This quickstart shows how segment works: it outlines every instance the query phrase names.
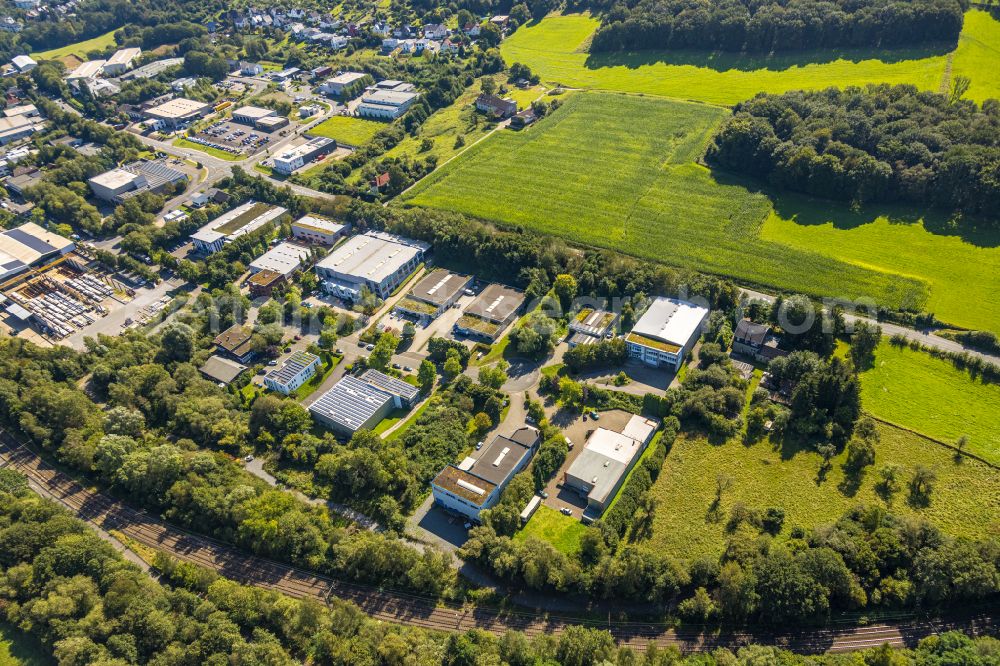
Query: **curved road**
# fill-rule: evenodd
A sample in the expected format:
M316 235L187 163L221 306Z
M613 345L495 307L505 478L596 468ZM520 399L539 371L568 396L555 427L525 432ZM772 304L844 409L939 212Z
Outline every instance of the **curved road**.
M499 634L512 628L530 635L558 633L571 624L585 624L610 631L618 643L642 650L651 642L661 646L676 646L685 651L709 650L718 647L736 648L752 643L775 645L801 653L842 652L881 645L912 646L923 637L955 628L976 633L996 626L990 612L956 621L916 620L860 627L808 629L799 632L759 633L732 632L708 635L693 631L679 631L653 623L575 619L524 611L503 611L491 608L451 605L415 595L348 583L246 553L210 538L193 534L81 485L49 464L5 432L0 432L0 465L10 465L28 477L31 487L41 494L51 496L100 531L116 530L144 546L164 551L181 560L205 566L230 579L300 598L310 597L326 602L332 597L351 601L375 619L443 631L462 631L476 627Z

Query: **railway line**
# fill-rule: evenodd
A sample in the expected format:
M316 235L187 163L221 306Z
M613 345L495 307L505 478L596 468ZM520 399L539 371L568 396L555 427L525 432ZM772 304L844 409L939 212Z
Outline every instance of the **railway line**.
M513 629L530 635L558 633L571 624L585 625L608 630L619 643L643 650L651 642L661 647L675 646L685 651L709 650L719 647L735 648L752 643L773 645L802 653L843 652L881 645L912 646L921 638L953 628L974 632L994 627L993 611L955 620L909 620L865 626L811 628L793 632L759 632L739 631L708 634L692 630L680 631L661 624L642 622L584 620L523 610L505 610L467 605L453 605L416 595L346 582L247 553L210 537L194 534L86 487L50 464L4 431L0 435L0 465L12 466L27 477L33 490L58 501L82 519L103 530L116 530L143 546L167 552L178 559L212 569L226 578L300 598L311 598L327 603L333 598L351 601L375 619L438 631L462 631L474 628L500 633Z

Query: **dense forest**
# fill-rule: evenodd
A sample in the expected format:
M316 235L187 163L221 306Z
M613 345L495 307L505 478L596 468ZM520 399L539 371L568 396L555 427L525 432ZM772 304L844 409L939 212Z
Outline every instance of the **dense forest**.
M752 646L684 658L676 648L650 649L641 654L615 645L609 632L575 626L558 635L542 634L532 637L512 631L500 636L477 630L448 634L372 620L353 604L331 598L329 606L237 584L201 568L157 554L153 563L162 575L158 582L127 561L85 525L53 502L31 495L24 478L10 470L0 469L0 619L37 638L63 666L94 664L120 666L130 664L240 666L255 664L465 664L504 663L519 666L552 663L587 666L595 664L737 666L765 663L831 665L848 662L837 656L804 658L775 648ZM994 637L972 638L953 632L923 640L914 650L898 650L885 646L863 652L861 664L956 664L983 666L994 663L1000 644Z
M591 51L611 51L657 49L691 49L758 52L793 51L822 48L895 48L935 42L956 42L963 23L963 3L959 0L800 0L761 2L745 0L621 0L610 8L593 40Z
M865 87L790 92L781 95L761 94L735 107L734 114L715 136L706 158L721 168L762 179L777 187L825 198L853 202L903 202L974 214L994 212L1000 197L1000 102L988 100L981 105L960 98L961 82L951 95L919 91L913 86L870 85Z

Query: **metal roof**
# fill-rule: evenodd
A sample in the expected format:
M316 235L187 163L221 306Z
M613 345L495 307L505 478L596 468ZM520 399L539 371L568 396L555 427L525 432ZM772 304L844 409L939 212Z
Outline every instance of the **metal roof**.
M340 381L309 406L309 411L313 414L334 422L353 432L361 427L393 399L391 394L353 376L345 375Z
M709 311L705 308L685 301L658 296L631 330L638 335L682 347L694 336Z
M472 315L493 322L502 322L507 320L509 316L520 308L525 299L524 293L518 290L495 283L488 285L465 310L465 314Z

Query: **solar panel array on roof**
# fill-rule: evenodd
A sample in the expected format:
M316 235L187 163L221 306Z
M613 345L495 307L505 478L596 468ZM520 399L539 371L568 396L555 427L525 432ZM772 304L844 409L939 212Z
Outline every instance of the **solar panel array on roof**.
M341 380L309 407L309 411L317 417L339 425L345 429L352 432L361 428L392 401L392 395L368 383L350 375L346 375Z

